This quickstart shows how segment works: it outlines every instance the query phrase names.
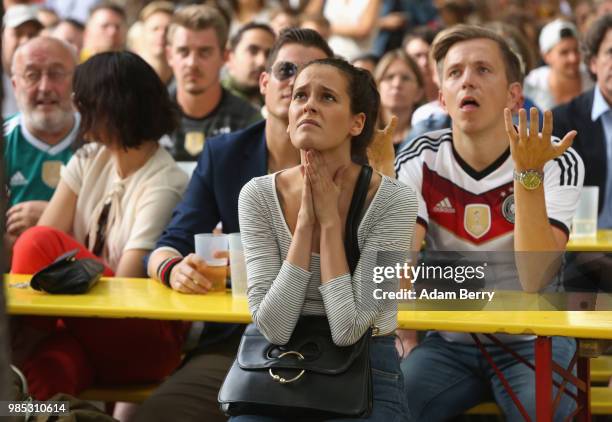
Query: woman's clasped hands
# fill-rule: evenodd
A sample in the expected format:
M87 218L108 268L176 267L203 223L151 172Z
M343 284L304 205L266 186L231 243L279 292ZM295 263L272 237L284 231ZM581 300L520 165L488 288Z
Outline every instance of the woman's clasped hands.
M322 227L326 227L341 223L339 207L341 196L347 192L346 185L346 166L340 166L333 175L320 152L312 149L304 151L305 160L301 167L303 182L301 205L298 215L298 224L314 227L318 225Z

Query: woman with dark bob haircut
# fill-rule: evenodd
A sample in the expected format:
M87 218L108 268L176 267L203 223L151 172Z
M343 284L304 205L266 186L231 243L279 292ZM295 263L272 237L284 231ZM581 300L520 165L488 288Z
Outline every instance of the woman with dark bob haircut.
M176 127L178 115L164 85L156 74L149 72L152 68L137 55L129 52L119 52L115 53L101 53L77 67L74 80L74 102L82 116L81 137L102 141L106 137L126 149L139 147L147 142L156 141L165 134L171 133ZM104 130L107 133L97 133Z
M360 256L352 272L344 239L349 207L360 176L367 146L372 140L380 102L374 81L368 72L354 67L345 61L333 58L313 61L304 67L295 79L289 111L289 132L292 144L301 151L302 165L251 180L242 190L239 199L239 217L248 275L248 302L253 321L265 338L274 345L286 345L291 339L302 315L325 315L331 339L336 346L352 346L373 329L369 343L372 372L373 408L366 421L403 421L403 383L394 335L397 324L397 307L394 301L377 300L372 294L374 267L399 262L388 255L377 262L378 252L387 251L406 257L410 248L417 210L416 196L412 189L374 171L366 188L365 200L357 230L357 240ZM242 414L231 419L237 421L275 420L261 415ZM317 391L310 391L309 395L316 397Z
M81 136L86 142L62 170L59 185L37 225L26 232L15 243L12 269L14 273L33 274L67 251L77 250L76 258L94 258L103 263L105 276L130 277L146 277L142 258L151 251L186 188L187 178L167 152L159 146L158 139L175 128L175 114L164 86L149 64L134 54L123 51L95 55L77 68L74 80L74 102L82 116ZM18 364L25 374L32 394L37 400L45 400L59 392L77 395L93 383L122 384L159 381L171 373L179 363L185 332L183 323L134 319L62 318L32 318L23 318L18 334L22 344L31 344L35 337L39 342L28 352L22 350Z

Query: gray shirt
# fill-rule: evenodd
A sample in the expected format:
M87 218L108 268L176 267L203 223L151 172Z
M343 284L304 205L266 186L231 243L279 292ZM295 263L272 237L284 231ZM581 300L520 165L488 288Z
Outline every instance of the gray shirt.
M327 315L334 343L340 346L351 345L358 341L371 325L377 327L380 334L392 333L397 325L397 305L396 301L375 299L372 291L374 286L373 277L375 266L394 266L398 255L406 257L411 245L417 210L417 202L414 190L399 182L383 176L381 184L360 223L357 234L360 253L360 258L352 276L347 272L325 283L321 284L320 259L318 254L312 253L309 271L292 264L286 260L292 240L292 235L286 223L276 192L275 174L254 178L242 189L239 200L239 218L247 268L248 299L250 311L257 326L269 341L276 344L287 344L301 315Z
M260 112L246 101L235 96L223 88L220 102L209 114L200 118L195 118L182 113L179 126L169 137L164 137L160 142L171 154L176 161L195 161L203 149L206 139L218 135L229 133L244 128L261 119ZM176 99L176 92L172 97Z

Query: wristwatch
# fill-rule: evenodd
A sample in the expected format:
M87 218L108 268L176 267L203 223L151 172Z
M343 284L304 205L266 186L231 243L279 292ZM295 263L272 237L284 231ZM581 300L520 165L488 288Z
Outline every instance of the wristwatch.
M531 169L527 169L520 172L514 171L514 180L518 181L525 189L529 190L533 190L538 188L541 184L543 180L544 174L539 171Z

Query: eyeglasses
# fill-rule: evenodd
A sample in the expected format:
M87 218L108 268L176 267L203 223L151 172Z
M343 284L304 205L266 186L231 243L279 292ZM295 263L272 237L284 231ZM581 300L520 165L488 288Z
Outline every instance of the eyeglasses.
M72 73L61 69L55 69L43 70L31 69L26 71L20 75L28 86L33 86L39 83L42 77L44 73L50 81L55 83L64 81Z
M272 73L278 81L284 81L293 77L298 73L299 67L295 64L291 62L286 61L282 61L276 63L272 68Z

